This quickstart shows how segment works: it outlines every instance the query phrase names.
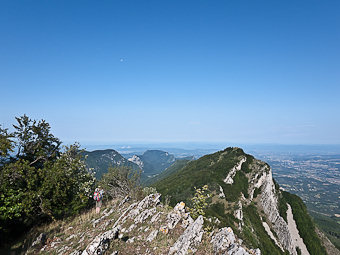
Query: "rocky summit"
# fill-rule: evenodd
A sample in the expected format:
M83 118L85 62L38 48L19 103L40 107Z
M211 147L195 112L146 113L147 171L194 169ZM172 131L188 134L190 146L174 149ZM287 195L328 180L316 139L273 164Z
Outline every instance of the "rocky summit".
M26 254L80 254L84 255L105 254L215 254L257 254L261 254L260 249L250 249L242 244L242 240L237 238L230 227L208 231L204 230L204 220L202 215L194 220L187 211L184 203L180 202L173 208L165 206L160 201L161 194L156 193L147 196L139 202L130 202L129 197L109 203L100 215L95 214L90 212L77 219L68 223L64 222L57 228L59 233L40 233Z

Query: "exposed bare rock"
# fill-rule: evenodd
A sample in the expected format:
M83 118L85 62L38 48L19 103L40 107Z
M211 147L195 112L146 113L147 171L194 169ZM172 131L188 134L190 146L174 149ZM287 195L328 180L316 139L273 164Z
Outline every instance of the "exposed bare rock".
M299 247L303 255L309 255L309 253L306 246L303 241L303 240L300 236L294 219L293 216L292 210L289 204L288 204L287 217L289 232L291 233L294 247Z
M74 251L68 255L78 255L82 254L82 252L77 250Z
M154 215L153 216L150 221L152 223L157 222L159 220L160 216L160 215L163 213L159 212Z
M187 254L189 247L192 251L196 251L195 246L199 244L201 242L203 233L203 222L204 224L203 216L200 215L184 232L170 249L169 254L171 254L182 255Z
M136 226L137 225L133 224L127 229L127 232L131 232Z
M167 219L167 225L169 229L173 229L178 223L181 219L181 215L177 213L173 213L175 212L168 214Z
M223 228L218 231L212 238L211 243L212 243L214 252L217 253L226 251L230 246L232 244L235 242L235 237L231 228L229 227L227 228Z
M228 184L233 184L234 181L233 178L235 175L237 171L241 170L242 164L246 161L246 157L242 157L239 163L232 168L229 172L227 176L224 180L225 183Z
M261 253L260 249L252 250L250 250L251 254L245 248L241 246L242 240L237 240L232 229L229 227L227 228L223 228L221 229L212 237L211 242L213 246L213 250L215 254L219 254L238 255L250 255L252 254L261 255Z
M118 208L119 208L128 201L130 200L130 196L128 195L126 195L123 200L119 203Z
M134 218L144 209L157 206L160 202L160 194L156 193L157 194L152 194L146 197L141 201L140 201L136 207L129 212L128 217L133 218Z
M46 235L45 233L41 233L32 244L31 246L33 247L39 245L45 245L46 241Z
M156 212L157 211L156 208L150 208L152 209L147 209L143 211L138 215L136 216L134 220L135 224L144 222L145 220L151 216L153 216Z
M274 230L278 236L278 240L281 244L283 248L289 251L289 253L294 255L297 254L294 246L292 241L292 237L289 231L288 225L280 215L279 216L278 205L277 195L275 192L275 186L273 181L271 168L269 171L264 170L261 177L255 185L256 188L262 186L261 201L262 206L265 213L272 224Z
M248 252L245 248L241 246L242 241L240 239L237 243L237 241L232 229L230 227L226 228L223 228L218 231L212 238L211 242L213 246L213 250L215 254L220 254L239 255L248 255L252 254ZM260 255L261 253L259 249L258 249L250 251L254 254Z
M96 237L95 238L87 247L82 253L82 255L92 255L103 254L109 247L110 241L114 239L118 238L118 235L120 227L118 226L111 230L107 231L100 235Z
M155 231L152 231L149 235L146 240L149 242L153 241L153 239L157 236L158 232L158 230L153 230Z
M219 185L220 192L219 197L221 198L225 198L225 195L222 187L220 186Z
M262 224L267 233L270 237L281 250L284 251L283 247L281 245L277 240L271 230L269 226L266 222L262 222Z

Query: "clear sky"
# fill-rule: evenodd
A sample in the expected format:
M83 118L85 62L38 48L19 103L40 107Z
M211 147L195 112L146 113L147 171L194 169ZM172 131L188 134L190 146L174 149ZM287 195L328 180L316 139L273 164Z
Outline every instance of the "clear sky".
M340 144L340 1L311 0L301 1L256 1L252 0L194 1L137 1L35 0L0 0L0 124L8 128L14 123L14 117L25 114L35 119L45 119L51 124L53 133L65 142L76 141L83 143L139 142L168 142L195 141L245 143Z

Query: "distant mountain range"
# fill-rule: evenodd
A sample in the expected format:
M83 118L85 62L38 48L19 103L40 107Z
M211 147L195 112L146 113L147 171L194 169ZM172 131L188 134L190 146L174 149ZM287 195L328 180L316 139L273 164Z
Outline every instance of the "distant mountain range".
M149 150L145 151L142 155L132 155L127 159L120 155L116 150L110 149L106 149L106 150L84 151L83 154L86 158L85 162L86 162L87 167L95 172L95 178L100 179L104 173L107 173L109 166L116 167L125 166L130 168L134 170L142 170L142 175L141 177L143 182L154 177L155 177L174 164L177 160L174 155L164 151L158 150ZM193 159L193 157L187 157L185 158L179 159L179 161ZM167 174L165 172L165 177Z
M89 169L94 171L96 179L100 179L104 173L107 173L110 166L114 167L125 166L135 170L140 169L138 165L128 160L122 156L116 151L112 149L107 149L105 150L96 150L91 152L87 151L82 152L82 153L85 157L85 161L87 166Z
M141 155L134 155L128 159L129 161L134 163L138 165L142 170L144 174L148 177L151 177L160 173L168 167L172 165L176 160L174 155L170 154L167 152L159 150L147 150Z

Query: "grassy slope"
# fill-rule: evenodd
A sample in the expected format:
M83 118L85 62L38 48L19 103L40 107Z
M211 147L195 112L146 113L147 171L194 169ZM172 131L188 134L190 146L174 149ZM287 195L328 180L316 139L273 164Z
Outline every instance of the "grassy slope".
M238 157L244 155L244 152L240 149L234 150L230 147L225 150L204 156L197 160L189 162L186 166L179 171L158 182L153 185L160 192L164 195L171 195L170 203L174 204L178 201L184 201L189 202L194 192L194 187L201 187L206 184L208 185L211 191L219 192L218 184L223 188L227 197L228 198L236 200L239 194L235 194L234 189L242 190L245 188L239 188L245 186L245 182L241 184L236 182L232 185L226 185L223 181L227 174L234 165L238 163ZM244 181L243 175L241 173L239 177L240 182ZM220 157L222 153L227 154L221 157Z

